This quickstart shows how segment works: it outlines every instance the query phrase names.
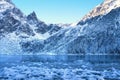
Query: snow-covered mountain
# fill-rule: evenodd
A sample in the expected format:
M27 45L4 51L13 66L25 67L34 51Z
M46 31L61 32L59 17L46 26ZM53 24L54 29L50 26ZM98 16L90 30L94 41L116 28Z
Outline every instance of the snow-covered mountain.
M102 4L98 6L91 12L80 21L76 26L77 27L68 27L71 25L67 25L69 26L64 28L63 27L59 27L59 25L54 24L50 24L48 25L38 19L35 13L36 12L31 13L30 15L26 16L17 8L15 6L11 1L7 0L1 0L1 4L5 4L4 5L0 5L2 11L0 13L1 18L0 19L0 36L1 34L0 41L0 52L2 53L6 53L10 54L15 53L35 53L33 54L40 53L44 53L67 54L77 54L75 53L82 54L90 54L88 53L95 54L120 53L120 7L119 0L105 0Z

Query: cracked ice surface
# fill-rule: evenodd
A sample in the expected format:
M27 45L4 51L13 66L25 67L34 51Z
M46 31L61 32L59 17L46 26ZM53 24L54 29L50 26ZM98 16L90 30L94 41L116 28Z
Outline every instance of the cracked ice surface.
M0 67L0 80L105 80L103 79L108 80L120 80L120 69L109 67L107 67L111 65L108 65L103 64L99 65L101 64L96 65L88 63L81 63L81 61L78 61L78 64L77 62L67 63L59 62L61 63L56 62L52 63L48 62L45 63L41 62L33 62L25 63L27 62L17 64L15 63L7 63L3 65L5 66ZM114 64L110 64L115 66L117 66ZM100 68L98 69L94 69L95 68ZM93 66L97 66L95 67L93 68ZM119 64L117 65L118 67L119 65Z

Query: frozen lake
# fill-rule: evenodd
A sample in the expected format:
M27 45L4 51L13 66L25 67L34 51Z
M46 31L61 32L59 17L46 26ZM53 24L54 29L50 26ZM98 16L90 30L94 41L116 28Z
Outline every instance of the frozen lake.
M0 80L105 80L120 80L120 55L83 55L0 55Z

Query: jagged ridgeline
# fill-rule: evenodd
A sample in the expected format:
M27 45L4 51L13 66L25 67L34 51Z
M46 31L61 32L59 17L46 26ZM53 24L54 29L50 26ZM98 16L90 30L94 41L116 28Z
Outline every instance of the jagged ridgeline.
M22 52L22 48L21 44L24 40L25 42L28 41L37 40L37 39L41 41L42 40L47 39L51 35L56 32L60 30L62 28L55 24L50 24L48 25L38 19L35 13L36 12L34 12L27 16L23 14L21 10L17 8L16 7L10 0L0 0L0 49L1 47L0 52L4 54L11 54L16 53L16 55L19 51L20 53Z
M101 4L94 9L89 13L81 20L77 23L74 28L69 25L67 26L69 27L65 28L56 24L49 24L49 25L38 19L36 13L34 12L29 15L28 16L23 14L22 11L17 8L16 7L11 1L12 0L0 0L0 53L3 54L39 54L44 53L61 54L119 54L120 52L120 5L119 0L106 0Z

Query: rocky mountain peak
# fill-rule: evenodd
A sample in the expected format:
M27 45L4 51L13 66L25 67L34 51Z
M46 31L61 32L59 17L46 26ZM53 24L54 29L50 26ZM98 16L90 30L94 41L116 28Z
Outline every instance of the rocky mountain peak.
M35 12L34 11L26 17L29 19L32 19L37 20L37 16Z

